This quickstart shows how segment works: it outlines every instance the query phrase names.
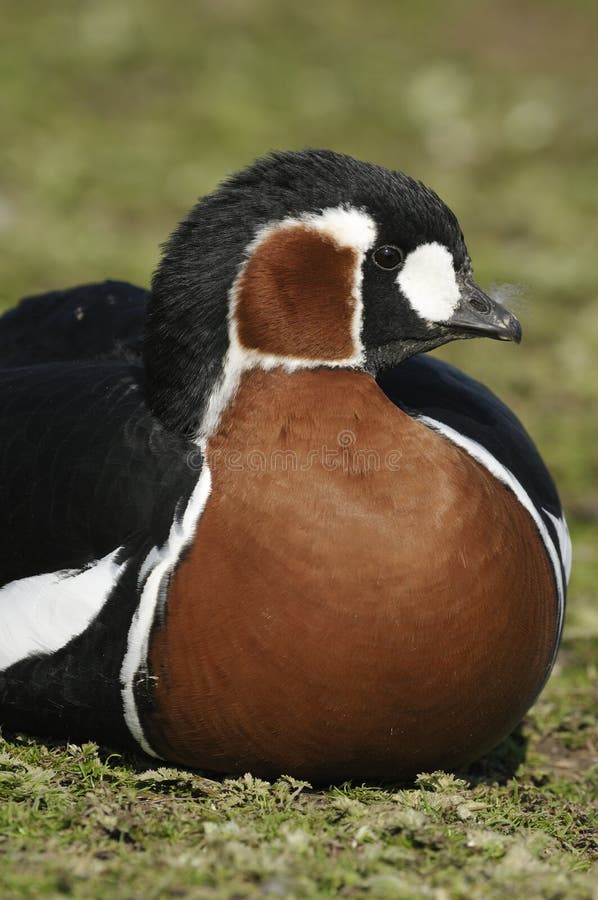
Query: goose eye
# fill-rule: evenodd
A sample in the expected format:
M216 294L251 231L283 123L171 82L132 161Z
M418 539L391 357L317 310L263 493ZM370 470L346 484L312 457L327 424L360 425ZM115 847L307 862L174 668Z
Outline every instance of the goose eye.
M390 245L383 245L375 250L372 255L374 263L380 268L386 270L391 270L395 269L403 262L404 256L403 252L397 247Z

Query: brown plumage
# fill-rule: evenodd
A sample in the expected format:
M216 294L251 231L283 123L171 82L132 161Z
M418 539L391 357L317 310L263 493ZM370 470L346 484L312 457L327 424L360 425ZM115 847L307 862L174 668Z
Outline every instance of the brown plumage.
M535 524L513 494L468 455L391 403L368 374L325 370L286 373L276 370L249 372L208 447L213 489L192 546L172 579L165 622L154 628L150 649L150 672L157 676L154 713L146 727L154 749L171 760L221 771L250 771L267 777L289 770L313 780L382 777L393 771L407 775L438 766L456 766L490 749L522 718L543 683L553 652L557 615L554 579Z

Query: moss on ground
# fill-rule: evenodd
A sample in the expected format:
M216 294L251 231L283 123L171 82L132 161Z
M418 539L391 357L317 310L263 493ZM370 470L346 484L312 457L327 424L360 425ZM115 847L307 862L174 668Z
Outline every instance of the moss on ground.
M556 671L519 733L467 773L425 773L416 786L343 786L320 792L286 778L272 785L250 778L220 781L110 753L94 746L64 746L13 735L0 743L0 897L303 897L332 895L407 898L499 897L596 898L596 654L598 635L598 326L596 260L598 241L598 122L595 112L595 42L598 8L585 0L530 0L379 3L258 0L181 0L172 8L158 0L87 2L25 0L3 11L0 44L1 139L0 144L0 237L2 245L1 309L27 293L112 277L148 284L160 243L192 202L228 172L273 147L327 146L406 170L434 186L459 214L481 284L507 281L523 285L515 302L524 325L524 342L518 349L481 341L448 347L442 354L487 383L512 406L532 433L559 485L574 537L575 559L565 640Z

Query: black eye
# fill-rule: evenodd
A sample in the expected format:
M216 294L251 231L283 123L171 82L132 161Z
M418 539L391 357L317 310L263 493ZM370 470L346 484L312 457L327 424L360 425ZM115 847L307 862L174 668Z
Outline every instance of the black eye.
M380 268L386 270L391 270L396 268L403 262L404 256L403 252L397 247L390 245L383 245L375 250L372 255L374 263Z

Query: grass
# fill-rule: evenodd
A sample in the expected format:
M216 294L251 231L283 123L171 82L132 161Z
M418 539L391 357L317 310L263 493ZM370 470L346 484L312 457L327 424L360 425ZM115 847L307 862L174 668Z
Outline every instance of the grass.
M162 240L193 201L226 174L272 147L327 146L407 170L435 187L459 215L481 284L504 281L524 285L517 304L526 337L520 349L481 341L452 346L441 353L493 387L517 412L535 438L559 486L574 538L574 566L564 644L554 675L517 735L467 773L424 773L415 786L346 785L317 792L288 778L271 785L250 778L216 781L183 770L153 769L147 760L122 757L90 744L79 748L8 734L0 744L0 896L139 897L366 896L399 898L506 897L596 897L596 694L598 554L598 320L595 248L598 243L598 121L595 115L595 45L598 9L587 0L479 2L379 3L254 0L180 0L174 13L158 0L87 2L25 0L4 13L0 38L0 234L3 249L0 309L28 293L111 276L147 284Z

